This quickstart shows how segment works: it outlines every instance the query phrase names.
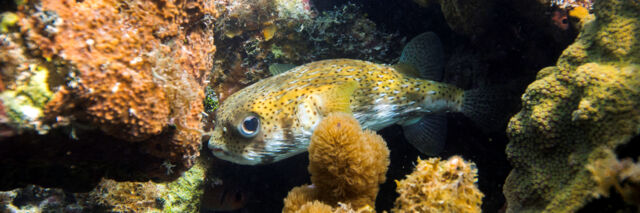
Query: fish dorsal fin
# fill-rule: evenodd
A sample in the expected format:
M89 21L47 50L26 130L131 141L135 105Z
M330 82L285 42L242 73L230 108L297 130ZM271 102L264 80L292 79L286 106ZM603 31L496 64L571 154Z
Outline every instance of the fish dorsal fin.
M292 69L296 67L296 65L290 64L282 64L276 63L269 66L269 72L274 76Z
M400 67L410 65L417 69L420 77L431 80L441 81L443 76L443 59L444 57L442 47L440 40L436 34L432 32L425 32L412 39L404 48L398 64L406 64Z
M356 89L359 87L358 83L354 81L349 81L338 84L328 84L321 87L326 87L326 89L322 88L322 92L320 93L323 98L323 105L319 112L325 115L332 112L344 112L351 113L350 102L351 97Z

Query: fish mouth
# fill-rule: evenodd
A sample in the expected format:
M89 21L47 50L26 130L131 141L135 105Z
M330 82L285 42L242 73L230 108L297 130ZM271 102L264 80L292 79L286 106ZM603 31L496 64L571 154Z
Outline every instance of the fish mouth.
M262 163L259 159L253 159L247 158L243 156L236 155L222 148L214 146L209 146L209 148L215 157L220 159L238 164L245 165L257 165Z
M225 151L221 151L223 152L213 152L214 156L215 156L220 159L238 164L243 165L258 165L263 164L262 161L253 159L248 159L242 156L232 155Z

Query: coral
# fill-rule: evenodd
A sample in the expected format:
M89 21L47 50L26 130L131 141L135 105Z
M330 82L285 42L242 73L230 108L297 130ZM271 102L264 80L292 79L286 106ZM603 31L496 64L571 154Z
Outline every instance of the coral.
M446 21L451 29L456 32L467 36L474 45L476 51L484 52L485 57L489 59L496 56L503 58L501 51L508 51L517 50L517 55L525 54L527 58L546 59L537 52L558 52L571 42L577 34L576 25L567 21L566 13L574 7L560 8L548 0L520 1L511 1L491 0L487 1L471 0L413 0L423 7L429 7L433 5L438 5ZM544 64L548 65L551 60L558 59L556 53ZM540 50L539 45L544 45L553 49ZM535 65L535 70L539 69L540 65Z
M5 109L6 120L1 123L19 132L26 130L36 130L46 133L47 126L42 126L40 119L43 114L43 110L46 104L52 97L53 93L50 89L50 68L54 68L52 64L44 60L30 56L23 40L17 30L18 15L10 12L4 12L2 16L0 43L1 80L0 99Z
M19 211L31 210L33 212L198 212L200 204L200 196L202 195L205 170L208 164L201 160L177 180L167 183L155 183L151 181L141 182L124 181L120 182L109 179L102 179L91 192L73 193L57 188L47 188L31 185L5 192L0 192L0 211L8 210Z
M595 0L550 0L550 3L552 6L556 6L562 8L573 8L580 7L588 9L591 9L593 5L594 1ZM549 0L539 0L542 1L549 1Z
M305 28L301 30L304 39L311 41L310 45L301 49L300 47L294 48L282 45L289 55L297 55L297 57L305 61L310 61L323 59L344 58L352 58L381 63L393 63L399 56L401 49L404 45L399 42L399 35L378 30L376 24L364 16L359 6L349 3L324 12L316 17L313 21L305 24ZM308 49L314 53L310 55L304 49ZM295 59L296 57L289 56L288 58Z
M318 191L316 190L314 186L308 185L302 185L304 186L295 187L291 190L287 196L284 201L285 203L284 208L282 212L289 213L359 213L371 213L376 211L368 205L362 207L358 209L353 209L350 205L339 202L336 207L332 207L332 206L317 200L315 200L318 195Z
M305 186L294 188L285 199L284 212L296 212L305 201L317 200L336 208L340 202L356 209L375 205L375 199L379 189L378 185L385 181L385 175L389 162L389 152L383 139L369 130L362 131L360 125L351 115L344 113L332 113L322 120L312 135L309 150L309 171L311 175L312 186Z
M5 212L81 212L84 208L71 200L75 200L75 197L61 189L51 188L44 188L34 185L29 185L23 188L15 189L10 191L0 192L0 211Z
M157 200L162 192L166 190L164 186L154 183L150 181L146 182L118 182L108 179L103 179L97 186L95 189L88 193L88 195L84 201L83 205L89 207L108 209L115 212L140 212L161 209L161 203L157 202Z
M616 159L614 152L610 150L606 151L607 157L605 158L599 159L586 166L586 167L592 175L593 180L597 182L598 188L596 191L596 197L603 196L608 197L610 194L610 188L614 187L615 191L621 195L625 202L638 206L640 205L640 178L640 163L634 163L632 159L628 158L621 160Z
M90 0L84 1L55 0L51 1L29 1L20 6L15 14L19 18L13 27L8 20L1 25L8 30L0 34L0 65L2 69L3 109L9 120L16 120L16 107L21 107L22 116L41 126L39 134L49 133L42 136L33 131L25 131L6 140L15 143L0 143L4 163L0 173L6 174L0 188L5 189L35 182L49 186L58 184L78 190L86 190L90 184L95 184L103 177L120 181L127 180L144 181L148 180L165 181L174 179L193 165L195 157L199 154L204 91L213 63L211 59L216 49L213 43L213 23L217 15L214 4L208 0L196 1L141 1L137 0L115 1ZM58 169L54 179L43 179L48 175L24 177L19 174L38 172L42 175L52 171ZM33 75L32 69L46 71L46 75ZM39 76L43 76L38 86L30 83ZM74 179L83 184L71 184L69 180ZM34 107L24 108L28 100ZM165 165L174 165L169 173ZM49 89L50 93L44 93L44 88ZM39 88L25 92L27 88Z
M306 203L302 205L298 211L295 212L299 213L330 213L334 212L334 211L331 206L328 205L318 201L311 201L313 202Z
M640 67L640 19L637 15L640 11L637 1L615 0L613 1L597 1L594 5L595 17L589 16L575 42L566 49L558 60L556 66L544 68L538 73L537 80L530 84L522 98L523 108L511 120L507 130L510 141L506 148L507 156L514 168L509 175L504 186L504 193L508 202L507 212L536 211L577 211L591 200L598 190L597 183L585 165L593 165L596 161L610 157L608 151L628 142L631 137L638 134L640 127L640 113L637 109L640 105Z
M471 0L467 1L461 0L414 0L415 2L424 7L428 6L435 3L439 4L446 20L449 25L454 31L463 33L468 35L481 34L487 30L486 28L491 22L491 17L487 14L492 14L496 3L496 1L485 1Z
M56 11L46 13L33 9L28 10L30 16L21 22L22 29L35 29L26 34L38 45L44 58L60 57L68 66L68 75L73 78L71 85L67 85L58 92L47 108L48 119L57 116L72 116L80 122L88 122L98 126L106 133L129 141L140 141L160 133L167 124L172 110L177 111L182 109L169 107L171 102L179 101L162 89L163 85L153 81L159 71L173 72L180 76L181 71L166 64L179 64L186 53L180 52L169 52L171 48L176 49L180 46L185 46L185 52L189 51L189 44L176 43L167 45L160 42L162 38L176 36L188 39L196 34L186 34L177 30L179 25L189 21L189 17L180 17L179 5L172 5L160 10L158 5L147 2L130 2L123 4L109 1L73 3L62 1L44 1L42 5L42 11ZM187 74L199 77L204 72L196 67L184 67ZM188 81L181 85L199 85L196 81L186 78L180 78L176 81ZM178 16L176 23L164 20L163 16L171 17ZM174 57L177 63L164 63L165 57ZM198 94L198 90L187 88L194 94ZM39 28L44 28L42 34L38 33ZM192 54L200 53L209 49L204 49ZM151 11L154 16L144 15ZM122 12L113 12L120 7ZM163 54L154 54L157 50ZM194 41L196 45L200 42Z
M318 202L320 201L316 201L319 192L315 188L315 186L309 185L304 185L296 187L290 190L287 196L284 200L284 207L282 211L287 213L291 213L300 211L302 207L306 204ZM329 206L329 210L333 207ZM325 206L327 204L321 203Z
M474 163L464 161L460 156L453 156L446 160L442 160L439 158L431 158L427 160L418 159L418 163L412 173L403 180L397 182L397 191L400 195L395 202L395 207L391 212L481 212L480 208L484 194L476 187L477 177L477 170Z

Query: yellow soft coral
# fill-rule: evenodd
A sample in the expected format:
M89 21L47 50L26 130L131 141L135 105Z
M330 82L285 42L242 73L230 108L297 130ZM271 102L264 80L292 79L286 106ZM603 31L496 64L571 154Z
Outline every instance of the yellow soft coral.
M640 206L640 194L638 187L640 184L640 163L635 162L630 158L618 160L613 150L606 150L605 152L607 157L596 160L590 164L586 165L586 169L592 174L592 178L598 185L597 189L594 193L595 198L600 196L609 197L612 186L618 194L619 193L623 200L629 204Z
M400 195L396 200L395 207L391 212L481 212L480 208L483 195L475 184L477 173L474 163L465 162L460 156L454 156L445 161L438 158L433 158L426 160L418 159L418 164L415 168L414 172L401 181L396 181L397 185L397 191Z
M379 189L378 185L385 181L385 175L389 162L389 152L383 139L370 130L362 131L360 125L351 115L344 113L333 113L323 119L313 134L309 148L309 155L310 163L309 168L313 185L294 188L285 199L285 207L283 212L297 212L306 203L314 200L318 200L335 208L339 205L345 205L357 209L368 209L375 204L375 199Z
M317 197L318 192L313 186L309 185L305 185L301 186L295 187L291 190L290 190L287 196L284 200L284 205L283 212L286 213L300 212L303 205L313 202Z

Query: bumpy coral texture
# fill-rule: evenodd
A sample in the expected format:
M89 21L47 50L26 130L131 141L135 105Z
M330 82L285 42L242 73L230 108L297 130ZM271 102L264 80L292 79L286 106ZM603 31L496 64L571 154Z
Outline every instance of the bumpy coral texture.
M138 1L90 0L84 1L54 0L49 1L29 1L17 14L21 18L18 24L31 52L55 64L56 70L51 70L50 75L59 84L51 86L56 92L43 110L45 123L54 127L71 125L77 130L89 130L96 128L109 135L125 141L137 142L144 153L176 165L170 173L161 164L161 160L142 171L158 178L176 177L183 171L192 166L199 146L203 91L208 71L213 67L212 56L216 49L213 43L213 20L217 15L212 3L204 1Z
M509 159L514 168L506 180L504 192L508 202L508 212L534 211L544 211L565 212L578 210L593 198L598 190L597 185L587 167L598 160L610 157L607 151L626 143L640 130L640 87L640 16L640 6L637 1L625 0L613 0L611 1L597 1L594 6L595 17L588 17L576 41L565 50L555 66L542 69L538 74L536 81L530 84L522 98L523 106L520 112L512 118L508 128L509 143L506 150Z
M476 186L477 169L475 167L474 163L466 162L459 156L453 156L446 160L442 160L439 158L433 158L426 160L419 159L414 171L403 180L397 182L397 191L400 195L396 200L395 207L391 212L481 212L481 208L483 194Z
M369 211L367 207L375 206L375 199L379 189L379 185L385 181L385 175L389 162L389 152L383 139L373 132L367 130L363 131L357 121L351 115L344 113L332 113L321 121L311 138L309 149L309 155L310 163L308 167L313 185L308 185L294 188L285 199L285 206L283 212L296 212L306 203L317 200L336 208L339 204L364 211Z
M60 57L70 64L72 83L63 89L49 105L49 113L73 114L80 119L99 125L102 130L113 136L133 141L143 140L159 133L166 125L171 115L170 103L174 99L168 99L161 85L154 82L154 77L159 78L154 70L161 64L152 52L157 51L171 51L160 40L174 36L189 38L196 35L178 31L179 24L190 21L179 7L187 7L169 2L158 4L151 2L84 1L80 3L63 0L59 1L42 1L42 11L32 11L29 18L23 20L22 29L33 29L28 34L33 41L38 44L45 58ZM196 78L202 77L206 67L190 67L184 71ZM176 64L180 62L183 52L163 53L177 58ZM203 49L193 54L204 55L212 52L210 44L208 49ZM174 48L185 45L185 52L194 48L186 44L175 44ZM200 64L207 64L203 59L195 59ZM196 79L181 79L197 84Z

